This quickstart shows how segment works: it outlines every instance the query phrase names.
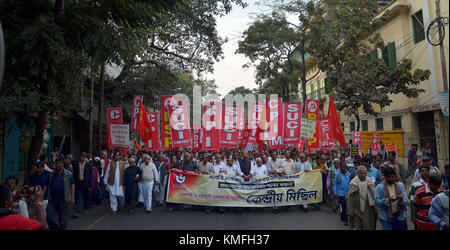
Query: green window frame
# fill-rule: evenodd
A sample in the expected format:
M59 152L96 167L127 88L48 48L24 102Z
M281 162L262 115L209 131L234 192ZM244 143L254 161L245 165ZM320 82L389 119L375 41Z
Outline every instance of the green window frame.
M379 118L375 120L376 130L377 131L382 131L384 130L383 119L384 118Z
M356 127L355 129L355 122L353 121L351 122L350 123L350 130L351 132L355 131Z
M412 21L413 35L413 39L415 44L425 39L425 32L423 19L423 15L422 10L420 10L410 17L412 18Z
M382 58L385 62L388 67L392 69L395 66L396 62L396 54L395 41L391 42L388 42L386 46L381 50L382 52Z
M401 116L393 116L392 119L392 130L400 130L402 129Z
M368 131L368 120L361 120L361 130L364 131Z
M325 94L330 94L330 87L328 78L325 78L324 81Z

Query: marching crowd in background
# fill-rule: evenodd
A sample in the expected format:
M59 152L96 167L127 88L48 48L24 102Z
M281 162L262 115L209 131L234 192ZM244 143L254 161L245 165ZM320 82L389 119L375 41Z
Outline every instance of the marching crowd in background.
M387 152L381 142L376 156L371 154L350 156L350 148L342 149L299 152L298 148L290 147L283 149L254 151L222 149L218 152L193 151L189 149L165 151L130 151L125 153L121 151L94 153L82 153L76 161L71 155L59 156L52 153L50 163L47 156L41 155L32 174L28 177L26 186L20 187L16 177L8 177L4 184L0 184L0 229L41 229L66 230L69 214L78 218L107 198L113 215L123 208L127 208L131 214L138 208L143 207L147 213L151 213L154 199L157 206L165 207L171 212L180 209L203 209L208 215L214 208L206 206L190 206L171 203L165 201L168 178L170 171L194 172L200 174L212 174L223 173L241 176L245 180L260 176L293 174L317 170L321 172L323 188L322 202L311 205L314 210L319 210L325 206L331 207L334 212L340 211L340 220L351 229L362 230L376 230L378 221L383 230L407 230L408 212L415 230L448 230L448 163L443 174L437 166L429 145L418 150L418 145L413 144L408 152L408 165L406 174L403 167L397 160L396 152ZM249 208L231 208L232 212L253 211ZM290 207L275 207L272 212L277 213ZM297 206L308 213L308 204ZM215 207L220 214L226 211L224 207Z

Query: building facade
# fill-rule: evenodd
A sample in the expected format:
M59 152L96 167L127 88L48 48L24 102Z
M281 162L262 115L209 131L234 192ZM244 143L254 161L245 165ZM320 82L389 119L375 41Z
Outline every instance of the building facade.
M378 52L378 57L384 60L388 66L407 57L412 60L412 70L419 69L432 71L429 79L423 82L417 87L426 90L416 98L411 99L401 94L397 95L391 95L390 99L394 101L390 106L379 110L380 115L376 117L362 114L360 128L366 138L370 137L375 131L381 134L381 140L392 141L396 142L399 157L403 165L407 165L407 152L413 143L423 147L428 141L433 149L432 154L442 169L449 159L448 134L447 122L441 110L439 92L443 90L443 84L441 58L439 46L433 46L426 38L428 25L437 17L435 1L427 0L394 0L382 8L376 17L382 16L386 11L391 11L387 22L377 30L387 46ZM325 73L321 72L307 85L307 98L321 100L321 111L327 115L328 99L328 84ZM347 141L352 138L352 131L356 131L357 125L356 117L347 117L340 111L340 119ZM448 50L449 38L448 20L445 25L445 35L443 43L445 50L445 60L448 66L449 61ZM448 17L449 1L440 1L441 17ZM370 139L365 140L370 144ZM316 72L310 72L311 76ZM363 146L363 150L369 148Z

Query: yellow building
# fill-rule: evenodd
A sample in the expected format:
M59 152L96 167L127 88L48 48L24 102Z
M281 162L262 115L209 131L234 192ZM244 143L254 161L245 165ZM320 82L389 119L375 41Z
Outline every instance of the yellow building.
M405 168L407 164L407 153L412 144L424 145L428 141L434 150L434 157L437 157L440 168L448 163L449 156L447 123L443 116L440 105L439 91L443 91L443 83L440 51L439 46L433 46L427 41L426 34L428 26L436 17L436 8L434 0L394 0L381 9L377 17L382 16L387 10L392 11L388 20L378 31L387 46L382 51L378 51L378 57L384 59L389 64L407 57L412 60L412 70L419 69L428 69L432 72L428 80L424 81L418 86L426 91L416 98L410 99L403 95L393 95L389 98L394 101L390 106L380 110L380 114L376 119L374 116L362 115L360 130L365 132L365 137L369 138L375 130L380 132L382 139L397 141L398 155ZM321 110L327 115L328 99L326 73L321 73L307 84L307 97L321 100ZM352 117L346 117L340 112L341 122L347 141L352 138L352 132L357 129L356 119ZM445 27L445 36L444 40L445 58L448 69L449 61L448 49L449 39L448 21ZM449 1L440 1L441 16L448 17ZM313 69L309 74L314 74ZM370 144L370 139L365 140Z

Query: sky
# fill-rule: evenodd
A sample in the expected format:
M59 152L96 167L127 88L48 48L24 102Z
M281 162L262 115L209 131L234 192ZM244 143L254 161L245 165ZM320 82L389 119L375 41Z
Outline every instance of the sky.
M238 48L238 43L242 38L242 34L250 25L254 21L257 14L266 13L270 13L271 11L269 7L259 6L256 0L243 0L249 5L245 8L238 6L234 6L232 11L227 15L217 19L217 28L218 32L221 37L228 37L229 41L223 45L224 59L214 64L214 73L205 75L207 79L214 79L218 87L217 92L223 97L230 91L237 87L243 86L250 89L257 88L254 75L255 71L254 67L244 69L242 66L246 63L250 62L248 58L241 54L235 54L235 52ZM295 22L295 17L289 15L288 20Z

